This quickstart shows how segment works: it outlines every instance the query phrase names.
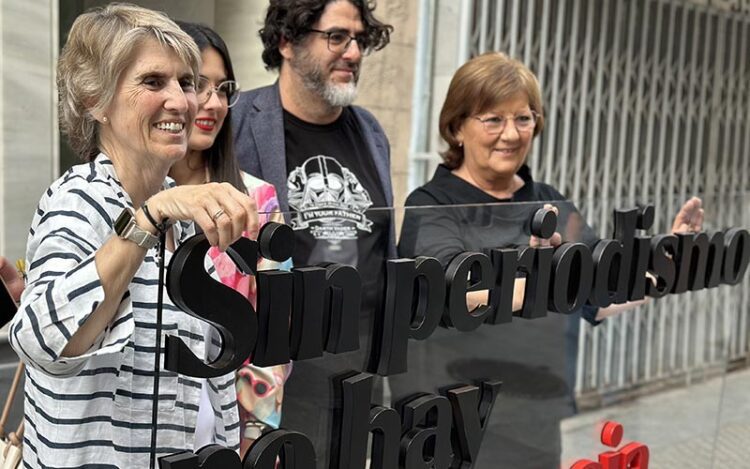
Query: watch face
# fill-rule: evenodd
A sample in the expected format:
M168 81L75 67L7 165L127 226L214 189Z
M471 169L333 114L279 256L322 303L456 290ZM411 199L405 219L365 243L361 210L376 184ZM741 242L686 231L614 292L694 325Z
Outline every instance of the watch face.
M133 218L133 212L129 208L125 208L118 217L114 224L114 230L119 236L123 236L124 233Z

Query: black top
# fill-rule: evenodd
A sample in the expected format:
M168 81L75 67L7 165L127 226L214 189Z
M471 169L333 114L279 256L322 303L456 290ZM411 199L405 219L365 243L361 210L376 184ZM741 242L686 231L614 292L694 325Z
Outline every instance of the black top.
M557 231L561 233L564 241L582 242L592 247L598 239L594 232L585 222L573 204L550 185L533 181L529 167L523 164L517 174L525 183L508 199L498 199L453 174L446 166L440 165L429 182L411 193L407 199L399 247L399 256L411 258L422 255L438 258L445 266L456 254L467 251L480 251L491 248L528 245L530 236L530 220L534 212L546 202L554 202L559 211ZM596 308L586 307L582 313L587 320L595 324ZM438 208L410 208L408 207L442 206Z
M545 468L560 467L561 440L560 421L575 412L574 392L580 316L551 313L545 317L533 320L514 318L512 322L495 326L484 325L468 333L439 329L426 341L409 341L409 372L390 378L394 401L419 391L442 388L448 382L468 383L478 379L497 379L504 382L492 413L487 422L486 436L475 467L534 467ZM411 194L407 200L398 254L405 257L424 255L438 258L444 265L460 252L507 246L528 245L530 236L529 220L535 211L549 201L559 208L558 230L566 241L595 242L596 238L573 205L551 186L533 181L528 167L522 166L518 173L525 183L509 200L497 199L456 176L446 166L439 166L431 181ZM597 311L595 307L584 306L580 313L593 323Z
M363 314L368 314L375 310L380 299L385 260L387 256L390 211L372 209L386 206L385 198L372 157L369 153L357 120L349 108L344 108L341 116L331 124L317 125L305 122L285 111L284 116L288 200L291 212L291 225L296 235L296 246L293 261L296 266L311 265L322 262L332 262L357 266L363 281Z

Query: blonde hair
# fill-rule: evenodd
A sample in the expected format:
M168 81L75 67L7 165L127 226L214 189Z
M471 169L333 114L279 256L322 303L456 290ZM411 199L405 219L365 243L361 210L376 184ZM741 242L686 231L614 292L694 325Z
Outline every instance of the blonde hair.
M534 74L521 62L498 52L490 52L472 58L457 70L452 79L439 117L439 131L442 138L448 145L448 149L441 154L446 166L452 169L460 167L464 157L463 149L456 138L456 134L467 117L485 112L520 93L524 93L528 98L530 108L538 115L534 136L538 135L543 130L544 120L540 86Z
M115 3L102 8L95 8L77 17L69 33L68 39L62 51L58 62L57 79L59 98L59 119L62 132L67 135L71 147L81 158L91 161L98 153L99 140L98 123L94 117L94 113L101 113L112 103L120 76L129 66L133 55L146 38L156 39L163 46L171 48L181 60L190 67L195 77L199 74L200 62L200 52L192 39L164 14L133 5Z

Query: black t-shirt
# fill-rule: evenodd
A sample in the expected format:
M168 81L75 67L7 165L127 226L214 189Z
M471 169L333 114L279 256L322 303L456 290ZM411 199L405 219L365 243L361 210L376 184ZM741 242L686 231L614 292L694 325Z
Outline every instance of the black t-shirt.
M375 208L385 207L385 196L373 161L356 118L348 106L335 122L325 125L317 125L305 122L285 111L284 116L288 199L291 212L291 225L296 235L296 246L293 258L295 266L312 265L322 262L332 262L356 266L363 282L362 314L367 316L377 309L382 296L384 265L388 250L389 211Z
M583 220L573 204L551 186L533 181L528 166L522 165L517 174L525 183L508 199L498 199L456 176L445 165L439 165L431 181L411 193L406 200L406 207L433 206L461 206L436 209L410 209L406 211L399 246L399 255L409 257L428 254L439 259L443 264L447 264L456 253L493 247L502 247L528 244L530 233L529 221L533 213L547 201L560 201L556 205L560 211L557 228L564 240L582 242L592 246L598 239L593 231Z
M390 377L394 401L423 389L437 388L450 381L469 382L475 379L498 379L505 382L488 422L487 435L493 436L480 451L476 467L560 467L560 421L572 415L575 409L574 392L580 316L549 313L547 317L530 321L514 318L512 322L495 326L485 325L469 333L457 334L452 331L437 330L429 340L409 342L409 372L403 376ZM573 205L553 187L533 180L529 168L524 165L517 174L525 183L508 199L498 199L453 174L449 168L439 165L431 181L411 193L407 199L404 219L398 248L400 256L411 257L422 255L436 257L445 265L459 252L481 251L487 248L529 245L530 217L548 200L559 208L558 230L566 241L580 241L592 246L597 238ZM596 307L584 306L581 311L588 321L595 323ZM423 371L419 366L428 363Z
M599 239L591 228L587 225L574 205L550 185L534 181L527 165L522 165L517 174L524 182L523 186L515 192L511 199L498 199L456 176L445 165L439 165L431 181L411 193L405 202L408 208L405 212L398 249L400 257L434 256L446 266L457 253L468 251L479 251L490 248L528 245L530 234L530 219L535 211L548 201L559 201L556 205L559 211L557 229L565 241L583 242L592 248ZM598 323L594 319L596 308L586 306L583 312L585 318L592 323ZM434 208L416 208L429 205ZM432 206L441 206L438 210Z

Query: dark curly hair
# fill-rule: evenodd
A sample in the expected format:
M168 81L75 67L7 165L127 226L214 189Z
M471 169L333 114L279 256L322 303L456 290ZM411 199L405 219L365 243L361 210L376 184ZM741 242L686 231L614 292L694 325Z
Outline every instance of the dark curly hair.
M264 26L259 32L264 48L262 57L267 69L278 69L281 65L283 60L279 48L280 40L284 38L293 44L299 44L306 35L310 32L310 28L319 20L326 6L333 1L348 1L358 9L364 26L364 34L367 38L367 50L379 50L385 47L389 42L393 26L383 23L374 17L373 12L376 8L375 1L371 0L271 0L266 15Z

